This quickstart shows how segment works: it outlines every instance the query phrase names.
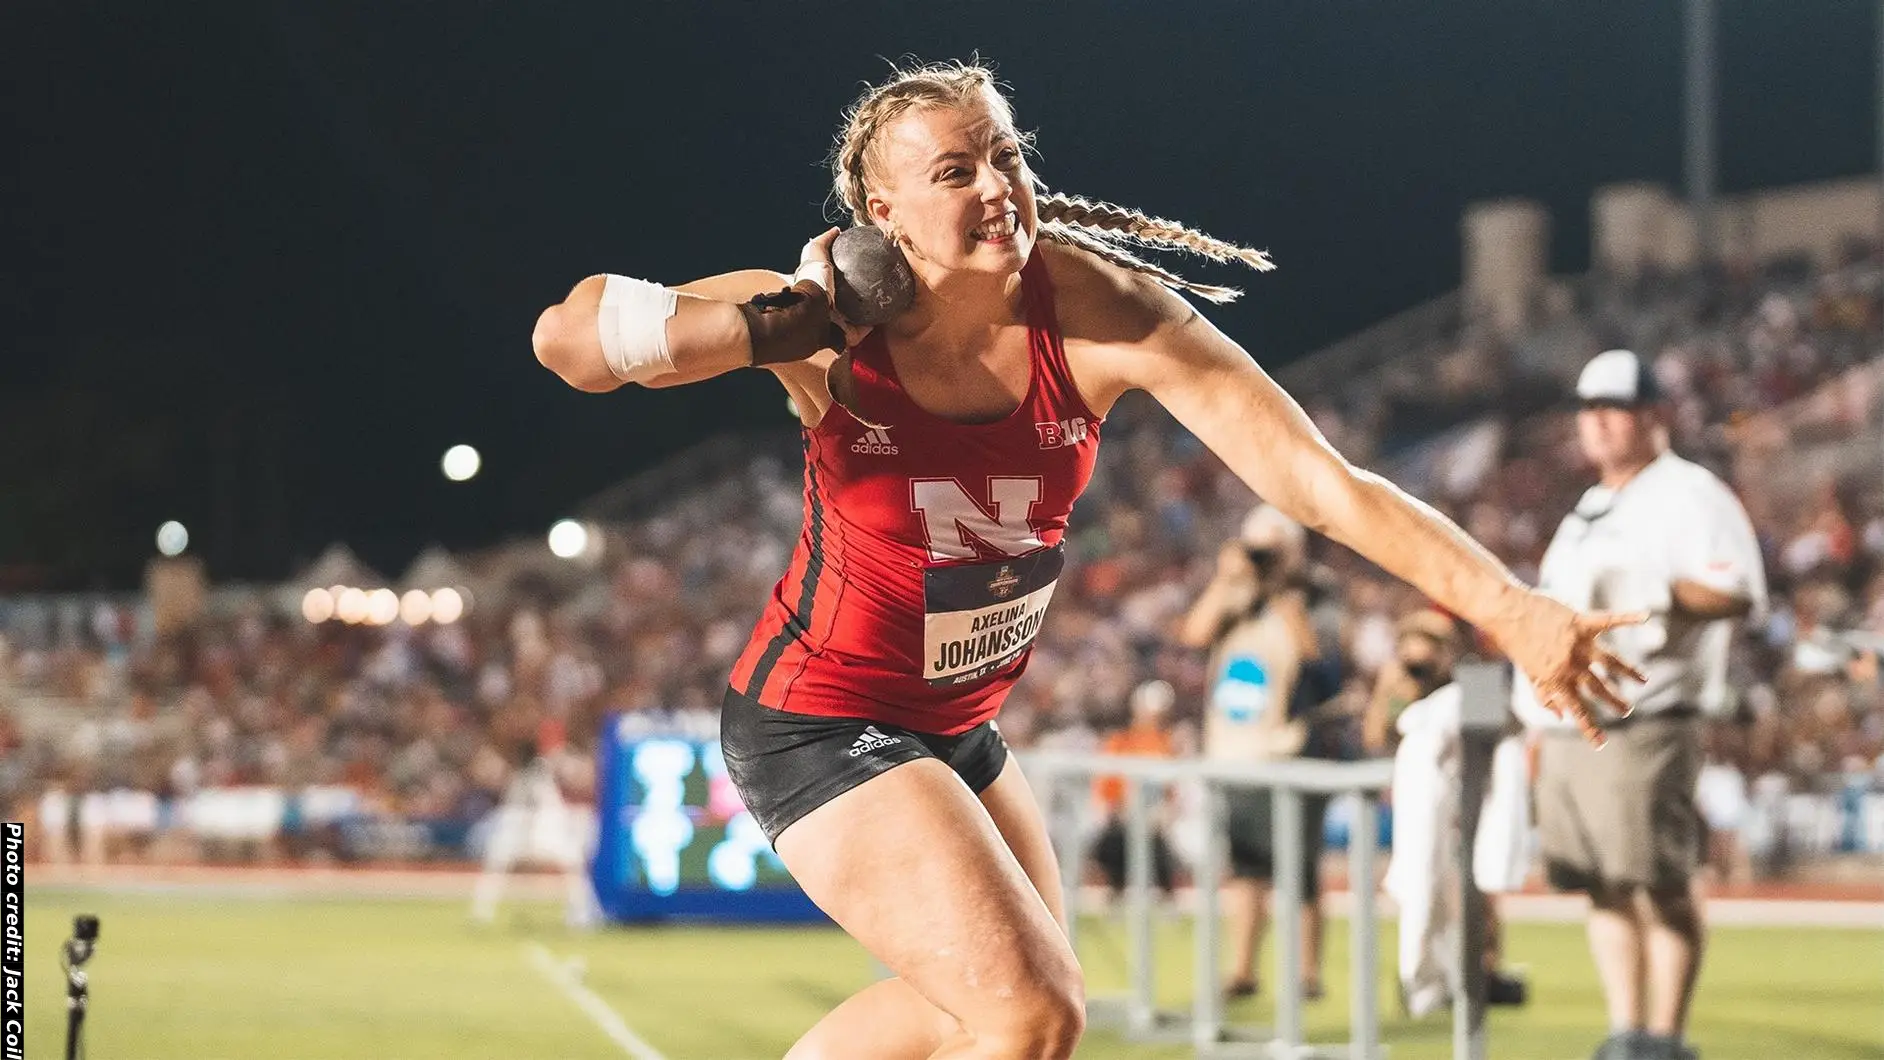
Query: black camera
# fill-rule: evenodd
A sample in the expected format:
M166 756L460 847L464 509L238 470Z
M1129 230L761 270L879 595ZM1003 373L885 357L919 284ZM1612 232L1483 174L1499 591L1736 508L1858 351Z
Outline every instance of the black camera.
M81 914L75 917L73 937L67 940L61 948L62 961L69 974L78 969L92 956L99 933L99 919L95 915Z
M89 1003L89 977L82 967L92 956L100 931L99 917L81 913L74 918L73 936L60 946L61 965L67 979L68 1019L65 1054L66 1060L76 1060L83 1055L82 1030Z
M1277 549L1270 547L1245 546L1244 552L1261 580L1268 580L1280 564L1281 557Z

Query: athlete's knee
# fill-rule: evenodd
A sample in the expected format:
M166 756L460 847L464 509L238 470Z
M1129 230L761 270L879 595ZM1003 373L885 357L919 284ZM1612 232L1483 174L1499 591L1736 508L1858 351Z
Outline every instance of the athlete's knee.
M1006 991L994 1008L977 1019L964 1021L979 1043L998 1046L1001 1054L1038 1060L1062 1060L1071 1057L1085 1029L1085 998L1083 978L1076 967L1067 972L1037 979L1023 988Z

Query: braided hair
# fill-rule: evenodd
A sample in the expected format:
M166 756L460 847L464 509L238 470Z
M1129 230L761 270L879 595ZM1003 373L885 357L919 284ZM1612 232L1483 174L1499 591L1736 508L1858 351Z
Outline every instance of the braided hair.
M1242 294L1239 289L1192 282L1138 255L1136 249L1169 249L1194 253L1219 262L1238 261L1260 272L1275 268L1266 253L1215 238L1189 226L1114 204L1046 191L1029 172L1042 192L1036 199L1040 238L1083 249L1119 267L1151 277L1170 288L1189 292L1214 303L1228 302ZM882 141L878 133L912 110L938 106L957 106L976 100L987 103L1000 123L1014 131L1014 115L990 68L977 61L921 65L895 69L890 79L868 89L845 114L845 125L831 157L835 195L859 225L868 224L866 175L881 162ZM1027 147L1032 137L1015 132L1015 138Z

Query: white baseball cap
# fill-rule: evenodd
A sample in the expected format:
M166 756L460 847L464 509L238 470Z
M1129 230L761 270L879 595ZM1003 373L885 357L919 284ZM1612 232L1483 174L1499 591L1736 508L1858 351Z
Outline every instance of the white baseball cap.
M1599 354L1584 367L1577 382L1576 395L1584 404L1603 404L1633 407L1653 404L1661 400L1661 393L1649 363L1635 353L1625 349L1614 349Z
M1169 682L1161 679L1155 679L1144 682L1135 688L1129 697L1130 706L1133 711L1145 710L1160 714L1168 713L1175 702L1175 690Z

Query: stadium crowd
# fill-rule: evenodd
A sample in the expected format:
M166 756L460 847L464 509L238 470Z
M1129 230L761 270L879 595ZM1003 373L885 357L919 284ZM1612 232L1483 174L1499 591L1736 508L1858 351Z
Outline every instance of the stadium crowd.
M711 488L681 496L644 518L612 524L593 575L567 582L506 578L508 549L466 559L488 586L461 621L448 625L311 623L259 593L250 607L221 608L185 634L151 638L135 604L100 600L63 628L45 612L0 599L0 710L0 799L12 819L108 818L106 857L363 857L386 849L342 838L335 822L373 819L472 826L499 801L514 770L539 749L556 748L561 780L573 799L589 797L598 727L614 711L711 733L725 676L800 529L801 501L793 468L766 456ZM1765 795L1861 782L1884 791L1884 695L1866 634L1884 640L1884 475L1780 472L1753 458L1773 423L1833 392L1833 413L1812 419L1815 442L1865 439L1877 451L1884 264L1876 248L1856 245L1833 267L1791 260L1692 273L1593 274L1540 299L1533 328L1508 342L1467 318L1444 342L1403 350L1392 361L1297 394L1331 442L1358 462L1379 468L1444 510L1529 578L1557 521L1591 479L1575 447L1567 376L1599 349L1624 346L1648 355L1673 406L1675 450L1712 467L1739 490L1761 537L1775 596L1771 616L1739 638L1732 666L1733 715L1713 723L1700 797L1711 824L1728 832L1754 828L1750 810ZM1070 571L1001 727L1012 745L1096 749L1126 722L1134 688L1161 679L1175 691L1170 748L1192 749L1206 688L1202 655L1175 645L1169 634L1254 499L1202 446L1148 401L1126 400L1105 422L1099 469L1074 518ZM1361 711L1416 595L1328 542L1315 543L1316 622L1343 647L1339 692L1317 711L1322 754L1359 757ZM248 786L293 792L277 835L243 837L228 851L184 827L174 808L197 792ZM33 723L22 703L69 704L71 724Z

